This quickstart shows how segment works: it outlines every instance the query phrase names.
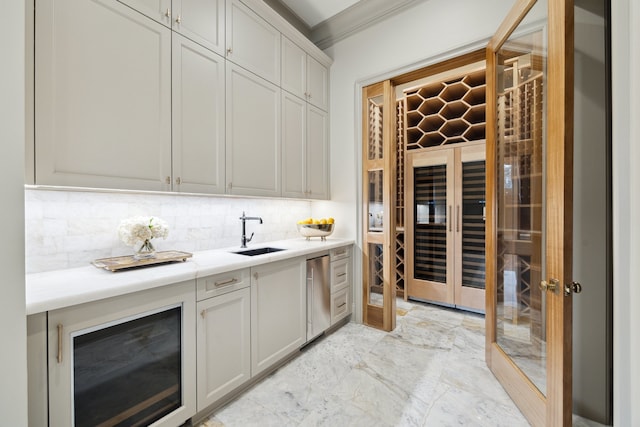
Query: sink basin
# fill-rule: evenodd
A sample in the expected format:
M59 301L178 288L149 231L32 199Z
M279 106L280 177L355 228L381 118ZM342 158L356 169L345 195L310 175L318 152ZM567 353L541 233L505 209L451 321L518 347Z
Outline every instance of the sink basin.
M251 249L234 252L232 253L234 253L242 255L251 256L261 255L271 253L282 251L285 249L276 248L272 247L264 247L262 248Z

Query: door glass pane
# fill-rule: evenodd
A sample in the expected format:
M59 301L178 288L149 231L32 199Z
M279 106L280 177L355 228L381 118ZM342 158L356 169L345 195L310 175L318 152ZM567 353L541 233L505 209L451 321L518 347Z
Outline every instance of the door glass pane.
M497 343L538 388L542 393L546 395L546 364L545 297L538 285L544 275L544 179L546 76L546 34L543 28L524 33L516 31L496 55L497 69L497 255L497 314L496 337ZM530 15L546 17L546 2L538 2Z
M381 170L368 171L369 197L368 210L369 226L369 231L378 232L383 232L383 171Z
M383 276L383 245L379 244L369 243L369 304L381 307L383 306L383 285L384 281Z
M480 289L485 289L485 160L462 162L462 282L462 286Z
M414 247L414 277L418 279L446 283L447 277L447 218L451 218L451 212L447 212L447 164L414 168L414 216L415 220Z
M367 152L368 160L373 160L382 159L383 155L383 122L382 118L383 110L383 96L379 95L368 99L367 112L368 110L368 148Z

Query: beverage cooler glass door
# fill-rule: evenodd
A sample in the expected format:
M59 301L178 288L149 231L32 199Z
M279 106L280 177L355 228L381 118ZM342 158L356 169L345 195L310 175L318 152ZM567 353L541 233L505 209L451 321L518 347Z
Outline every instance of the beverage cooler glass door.
M189 281L48 312L49 418L49 426L148 426L160 427L181 425L195 414L195 282Z

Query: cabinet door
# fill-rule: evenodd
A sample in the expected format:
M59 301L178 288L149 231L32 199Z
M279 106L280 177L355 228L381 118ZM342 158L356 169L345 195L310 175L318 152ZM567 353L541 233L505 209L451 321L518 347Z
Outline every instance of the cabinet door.
M485 204L486 200L485 193L485 144L459 148L455 151L456 160L455 229L455 305L485 312L485 223L486 215Z
M127 5L135 10L152 19L167 26L171 27L172 4L172 0L117 0L120 2Z
M409 152L407 156L407 168L406 179L408 192L407 199L407 241L407 288L408 296L454 305L454 214L454 152L452 148L427 152Z
M251 71L277 85L280 85L280 32L238 0L227 0L226 19L226 29L227 59Z
M216 402L251 378L250 338L250 288L245 288L233 292L199 302L197 306L198 315L197 330L197 407L199 411Z
M174 34L173 41L172 130L173 139L172 150L174 190L183 192L206 193L225 193L225 151L224 147L225 105L225 74L224 58L179 35Z
M181 404L179 408L155 422L153 426L164 427L180 425L196 413L196 321L195 284L192 280L158 288L48 312L48 347L49 427L72 427L74 418L81 415L86 421L74 425L115 425L119 422L130 425L136 421L142 424L145 416L153 415L152 405L162 403L169 394L175 396L175 361L180 360L181 382ZM161 314L180 308L179 325ZM145 386L133 391L131 385L137 381ZM174 352L176 340L181 343L180 353Z
M306 150L305 146L307 130L307 104L304 100L285 91L282 91L282 153L283 157L282 164L282 195L286 197L305 197L306 187Z
M231 63L227 62L226 82L227 86L226 131L226 169L228 192L232 194L266 196L280 196L281 192L280 93L280 88Z
M224 56L225 45L224 41L225 33L225 0L173 0L173 29L192 40L213 51Z
M307 54L307 100L318 108L327 111L329 106L329 82L328 69L312 57Z
M331 294L331 325L335 324L346 317L351 313L351 288L349 287L338 291Z
M306 337L306 311L305 260L293 259L252 268L251 293L251 333L252 375L256 375L280 361L304 344Z
M307 54L293 42L284 36L282 36L281 51L282 49L282 77L281 88L303 99L306 99L307 63Z
M150 190L169 190L166 179L171 173L171 114L170 109L171 31L118 2L97 0L77 2L54 0L38 0L36 6L36 68L35 72L36 156L36 184Z
M328 199L329 195L328 160L328 114L324 111L308 104L307 115L306 161L306 187L307 197L317 199Z

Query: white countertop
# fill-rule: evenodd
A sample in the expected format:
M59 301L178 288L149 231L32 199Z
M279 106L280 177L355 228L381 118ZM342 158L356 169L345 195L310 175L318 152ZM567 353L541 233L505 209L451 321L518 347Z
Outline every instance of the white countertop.
M290 258L312 254L354 244L353 240L335 239L330 238L325 241L315 239L307 240L302 238L257 244L247 249L254 249L267 246L281 248L286 250L252 257L231 253L241 249L236 247L197 252L187 261L137 269L112 272L89 265L84 267L26 275L26 311L27 315L53 310L162 286L206 276Z

